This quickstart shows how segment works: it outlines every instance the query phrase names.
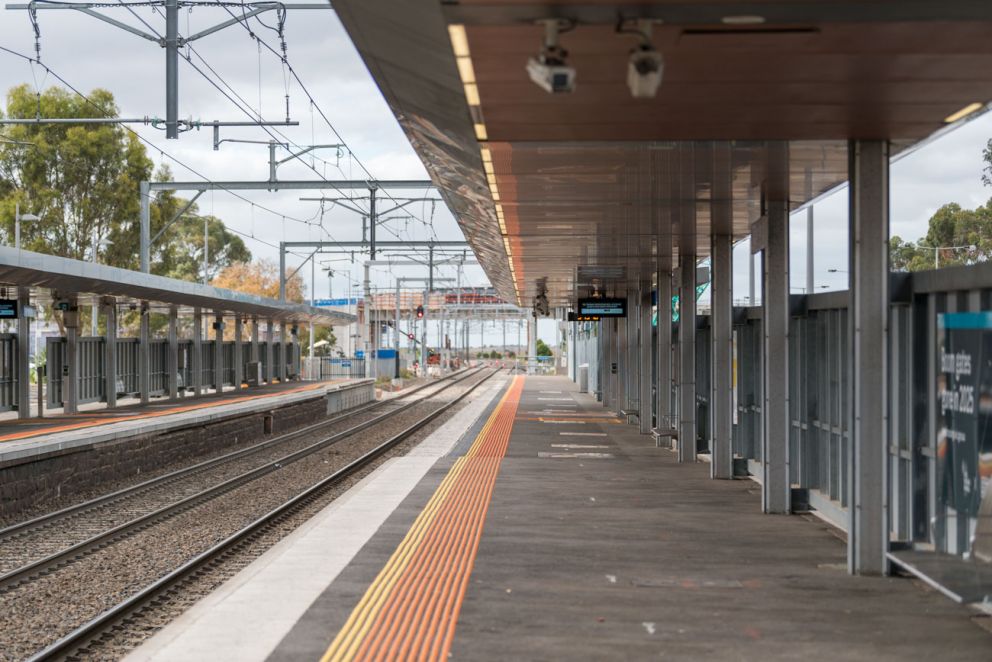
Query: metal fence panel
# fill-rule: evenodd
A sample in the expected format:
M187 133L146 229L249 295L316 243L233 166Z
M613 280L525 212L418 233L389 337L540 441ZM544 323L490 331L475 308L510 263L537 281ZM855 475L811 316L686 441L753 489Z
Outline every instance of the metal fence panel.
M18 408L17 378L18 358L17 346L18 340L16 334L0 334L0 411L11 411Z

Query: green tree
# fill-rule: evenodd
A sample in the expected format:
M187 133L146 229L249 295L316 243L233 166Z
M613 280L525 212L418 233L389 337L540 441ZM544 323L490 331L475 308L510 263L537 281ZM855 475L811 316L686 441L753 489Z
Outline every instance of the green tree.
M538 338L536 342L536 348L537 356L552 356L553 354L551 349L542 339Z
M893 236L890 241L890 251L892 268L897 271L914 271L932 269L937 265L941 267L972 264L989 260L992 256L992 199L984 206L980 206L974 210L964 209L957 203L950 203L943 206L929 219L927 236L916 242L908 242L897 236Z
M9 244L14 234L14 209L19 202L22 212L38 215L42 220L22 226L22 244L25 248L77 259L90 259L103 240L110 239L119 228L136 224L139 212L138 184L151 176L153 165L136 137L118 124L38 124L11 126L3 134L10 142L0 142L0 230ZM88 101L55 86L37 95L25 84L9 90L6 102L6 116L12 118L32 118L38 115L48 118L115 117L118 111L112 94L105 90L93 90Z
M985 162L985 165L983 169L982 178L983 183L987 186L992 186L992 138L987 143L983 151L983 158Z
M22 245L27 249L77 259L92 259L95 250L100 263L137 270L139 263L140 182L152 178L153 164L138 138L118 124L20 124L7 129L0 148L0 239L12 244L15 206L19 203L22 213L34 213L42 221L22 225ZM48 118L115 117L119 113L110 91L95 89L86 100L66 90L54 86L37 95L24 85L12 88L7 95L6 116L13 118L31 118L38 115ZM152 247L152 273L187 280L203 281L203 220L194 204L162 233ZM220 219L208 216L208 281L233 262L248 262L252 255L240 238L228 231ZM153 238L185 207L187 201L170 192L162 192L150 202L151 230ZM164 165L153 175L158 182L172 180L172 173Z

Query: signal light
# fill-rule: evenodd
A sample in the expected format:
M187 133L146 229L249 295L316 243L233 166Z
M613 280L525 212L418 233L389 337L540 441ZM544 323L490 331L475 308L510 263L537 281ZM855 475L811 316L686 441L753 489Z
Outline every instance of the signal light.
M415 337L413 333L408 333L407 336L409 340L414 340Z
M424 316L424 308L422 305L418 305L416 311L416 315L417 319L422 319Z

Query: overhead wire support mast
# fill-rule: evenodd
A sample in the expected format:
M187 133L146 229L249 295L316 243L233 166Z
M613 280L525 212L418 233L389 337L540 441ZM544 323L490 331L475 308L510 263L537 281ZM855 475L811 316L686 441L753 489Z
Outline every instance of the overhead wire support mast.
M165 127L167 139L177 139L182 126L184 131L201 126L255 126L263 124L271 126L295 126L286 117L286 122L274 123L255 122L247 123L202 123L184 122L179 119L178 65L179 49L192 42L237 24L243 20L268 11L279 11L278 30L281 38L286 10L310 9L331 10L330 4L319 3L307 4L272 2L243 3L220 2L194 2L175 0L157 0L138 2L63 2L44 0L33 0L29 3L6 4L6 10L27 10L35 33L36 58L40 61L40 30L37 19L37 10L71 10L81 12L115 27L157 44L166 50L166 110ZM226 20L186 37L180 37L178 30L180 8L209 7L228 7L251 8L238 17ZM134 14L133 7L160 7L164 9L166 28L164 36L153 29L143 19L139 19L151 32L128 24L101 13L97 9L124 8ZM283 41L283 57L285 60L285 42Z
M146 273L150 271L151 239L151 193L155 191L202 191L272 190L287 189L320 190L330 188L339 190L376 188L383 189L428 189L435 185L429 180L384 180L380 181L360 180L286 180L277 182L265 181L230 181L226 182L204 181L170 182L144 181L139 184L140 191L139 254L140 270ZM339 242L325 242L331 245L343 245Z

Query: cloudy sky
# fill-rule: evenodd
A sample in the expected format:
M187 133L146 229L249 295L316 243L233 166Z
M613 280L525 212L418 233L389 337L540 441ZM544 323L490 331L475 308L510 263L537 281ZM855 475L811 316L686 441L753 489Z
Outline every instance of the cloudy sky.
M332 10L290 10L286 27L289 60L334 128L324 121L295 82L288 86L277 58L258 49L244 28L237 25L193 43L192 60L207 76L200 75L188 62L180 61L180 116L206 120L245 120L248 116L211 84L228 85L268 121L285 117L285 94L290 95L290 114L301 126L277 129L299 145L346 142L357 158L338 157L331 151L319 152L320 160L306 160L327 179L364 178L360 162L378 179L427 178L424 169L402 133ZM101 86L114 92L123 116L164 116L164 52L156 45L74 11L39 10L42 61L84 93ZM912 240L925 234L927 218L944 203L955 201L969 208L985 203L992 194L980 181L982 147L992 135L991 113L901 160L892 169L892 233ZM244 192L255 206L222 192L201 196L200 209L220 216L229 226L250 236L246 240L255 256L276 258L277 250L266 244L282 240L325 239L352 240L361 239L359 216L337 208L325 212L321 231L319 205L298 198L320 196L321 191L297 192ZM264 145L227 143L214 152L210 131L185 133L178 141L166 141L163 132L144 126L133 127L157 147L148 150L156 162L170 165L176 179L198 179L166 154L214 180L262 180L267 178L267 149ZM846 268L846 190L815 206L815 278L818 289L846 287L846 274L827 271ZM387 225L403 238L426 239L433 233L441 239L461 239L460 230L444 207L417 203ZM34 52L33 32L26 11L0 12L0 45L28 55ZM57 81L18 59L0 51L0 90L24 83L43 88ZM793 286L805 285L805 214L793 217ZM180 15L180 34L190 34L230 17L223 9L202 8ZM125 8L101 10L134 26L143 22L164 33L164 18L148 7L138 7L132 16ZM337 269L333 295L344 295L349 279L359 288L360 258L326 265ZM747 296L747 244L735 253L735 298ZM423 276L422 267L382 267L372 276L375 283L386 288L395 276ZM280 178L316 179L313 169L294 160L279 168ZM222 138L268 140L270 136L258 128L225 129ZM485 286L486 278L478 266L465 268L465 283ZM278 36L256 22L253 27L272 47L278 47ZM317 275L316 296L327 296L328 281ZM440 277L455 277L454 268L443 268ZM540 334L550 340L551 325ZM274 16L268 15L264 22L274 25Z

